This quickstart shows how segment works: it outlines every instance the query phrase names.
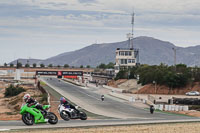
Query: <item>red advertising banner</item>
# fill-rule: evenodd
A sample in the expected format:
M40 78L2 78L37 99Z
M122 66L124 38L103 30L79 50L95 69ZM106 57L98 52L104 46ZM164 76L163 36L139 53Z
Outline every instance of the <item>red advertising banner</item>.
M70 76L64 76L64 78L77 79L77 76L72 76L68 75Z
M62 76L62 72L60 71L58 71L58 76Z

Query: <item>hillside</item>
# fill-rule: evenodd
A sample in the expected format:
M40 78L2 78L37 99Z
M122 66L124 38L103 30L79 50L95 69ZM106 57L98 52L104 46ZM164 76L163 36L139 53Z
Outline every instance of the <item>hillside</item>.
M174 64L174 53L172 49L174 47L176 47L177 51L177 63L183 63L189 65L189 66L200 65L200 59L199 61L200 53L200 46L183 48L181 47L177 47L173 44L169 42L159 40L154 38L148 37L136 37L138 38L134 38L134 48L135 48L139 49L140 53L140 63L143 64L149 64L151 65L163 63L170 65ZM59 55L49 58L43 61L44 64L59 64L61 65L68 64L72 66L88 65L95 66L99 65L100 63L104 63L115 62L115 52L116 48L121 48L128 47L128 41L124 41L120 42L114 43L96 44L93 44L82 49L70 52L63 53Z

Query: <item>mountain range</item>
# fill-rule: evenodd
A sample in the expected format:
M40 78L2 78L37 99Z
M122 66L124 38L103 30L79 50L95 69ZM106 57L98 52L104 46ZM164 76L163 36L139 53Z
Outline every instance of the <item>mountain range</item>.
M169 42L156 39L151 37L141 36L142 37L137 37L133 39L134 48L139 49L139 59L141 64L157 65L161 63L172 65L174 64L174 52L173 48L177 49L176 50L176 62L177 64L182 63L187 65L190 66L200 65L200 46L185 47L178 47L173 44ZM117 48L128 48L128 41L123 41L121 42L111 43L95 44L85 47L81 49L69 52L62 53L56 56L43 60L37 60L37 59L30 62L31 63L35 63L40 64L42 63L46 65L50 64L57 65L62 65L67 64L71 66L78 66L82 65L84 66L89 65L94 67L102 63L106 64L110 62L115 62L115 52ZM23 61L22 64L26 64L27 62L28 61ZM16 64L16 60L10 63L12 63ZM28 59L24 59L22 60L27 60Z

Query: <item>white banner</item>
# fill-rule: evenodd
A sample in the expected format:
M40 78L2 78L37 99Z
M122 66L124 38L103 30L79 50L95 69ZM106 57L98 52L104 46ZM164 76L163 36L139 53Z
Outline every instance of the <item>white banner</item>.
M7 75L7 73L8 75L7 70L0 70L0 75Z

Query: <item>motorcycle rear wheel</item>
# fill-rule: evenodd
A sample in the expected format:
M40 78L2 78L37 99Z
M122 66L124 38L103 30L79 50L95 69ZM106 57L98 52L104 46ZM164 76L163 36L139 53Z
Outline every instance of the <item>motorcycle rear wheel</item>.
M70 120L70 116L66 111L62 110L60 113L60 116L63 120L68 121Z
M33 125L34 123L34 118L31 114L27 113L26 113L22 115L22 121L27 125Z

